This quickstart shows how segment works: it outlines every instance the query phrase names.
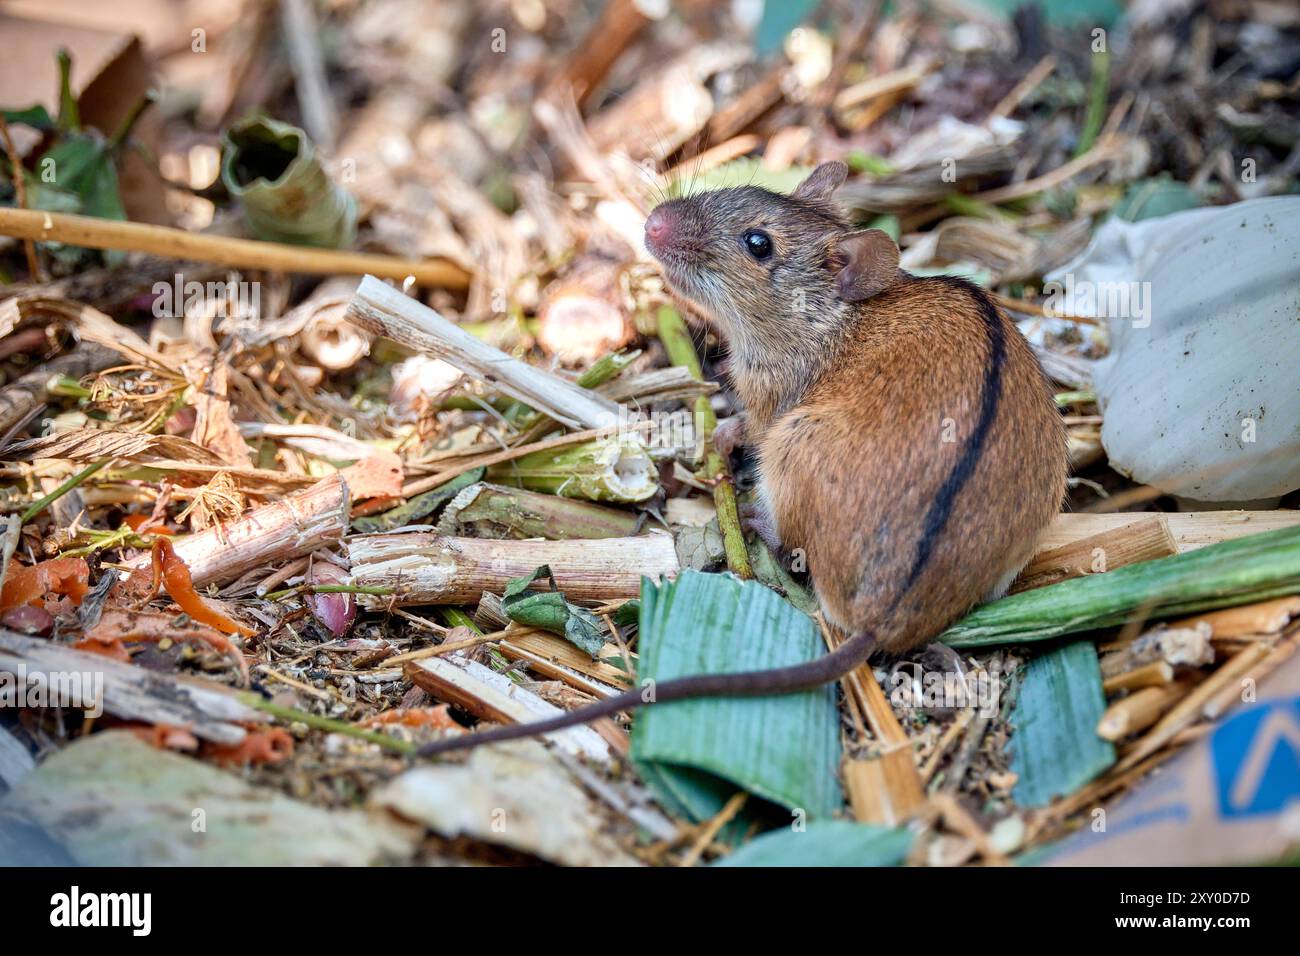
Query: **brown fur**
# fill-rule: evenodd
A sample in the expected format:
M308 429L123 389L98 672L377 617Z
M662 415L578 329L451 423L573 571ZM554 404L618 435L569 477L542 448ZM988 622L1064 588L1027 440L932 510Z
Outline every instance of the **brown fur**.
M729 341L731 378L743 405L749 439L758 445L762 494L783 547L804 550L819 599L830 620L853 633L869 631L886 651L898 652L930 638L991 593L1030 558L1038 534L1057 512L1065 491L1065 432L1036 358L1012 322L976 287L956 280L913 278L882 257L880 241L865 242L828 206L829 194L844 179L838 164L825 164L790 198L753 188L717 191L677 201L675 243L657 251L673 289L711 319ZM1000 326L1001 354L997 401L968 479L952 495L947 514L914 581L910 579L928 514L977 432L992 354L989 320ZM776 250L767 261L755 261L738 238L755 227L769 234Z

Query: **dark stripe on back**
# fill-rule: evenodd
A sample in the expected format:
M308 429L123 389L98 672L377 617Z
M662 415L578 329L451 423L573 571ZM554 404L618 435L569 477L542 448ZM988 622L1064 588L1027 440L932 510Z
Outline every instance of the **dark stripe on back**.
M989 347L989 352L982 391L979 417L966 448L941 487L927 512L916 555L908 576L893 603L894 608L914 585L927 564L936 543L951 515L957 496L974 473L994 423L1002 389L1002 374L1006 351L1005 332L995 305L984 291L963 280L949 277L935 277L939 281L972 297L977 305L985 324Z

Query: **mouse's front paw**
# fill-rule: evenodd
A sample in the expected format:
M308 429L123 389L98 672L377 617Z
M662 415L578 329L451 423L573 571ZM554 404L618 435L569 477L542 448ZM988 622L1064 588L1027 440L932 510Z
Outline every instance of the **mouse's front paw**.
M714 449L725 459L730 456L733 450L743 444L744 438L744 423L741 415L735 415L720 422L715 429L711 438Z
M756 533L774 554L780 554L782 550L781 542L776 528L774 519L768 509L756 503L748 502L740 504L738 509L742 527Z

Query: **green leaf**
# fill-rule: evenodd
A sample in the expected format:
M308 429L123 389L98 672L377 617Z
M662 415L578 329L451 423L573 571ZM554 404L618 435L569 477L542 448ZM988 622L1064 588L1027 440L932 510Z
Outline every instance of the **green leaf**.
M45 132L54 128L55 122L44 106L38 104L24 109L10 109L2 111L6 122L10 124L21 124Z
M462 474L439 486L416 496L399 506L377 515L355 518L352 523L354 529L360 532L371 533L387 531L413 523L430 516L462 490L482 479L485 469L479 468Z
M811 823L803 832L786 828L761 835L714 865L726 867L887 867L901 865L910 849L914 838L910 830L839 820Z
M602 622L593 613L566 601L562 593L557 590L553 574L548 564L535 569L532 575L511 580L504 591L502 606L505 613L511 620L524 625L538 627L563 637L595 658L605 644L605 630ZM530 589L539 578L549 581L551 591L535 592Z
M1135 564L1026 591L984 605L943 632L938 639L955 647L977 647L1042 640L1122 624L1140 608L1146 617L1158 619L1260 601L1300 592L1300 525L1226 541L1183 554Z
M1070 794L1115 763L1115 746L1099 737L1095 730L1106 706L1096 648L1091 641L1077 641L1050 651L1030 661L1010 720L1015 731L1011 740L1012 770L1019 776L1013 792L1016 802L1027 807L1044 807L1057 797Z
M642 776L670 809L698 821L713 816L739 787L776 804L817 819L829 817L843 805L838 779L840 740L835 686L830 685L793 694L752 698L710 698L667 703L642 709L633 726L631 756ZM772 669L808 661L826 652L813 620L757 582L687 570L664 585L642 580L639 678L658 682L695 674Z

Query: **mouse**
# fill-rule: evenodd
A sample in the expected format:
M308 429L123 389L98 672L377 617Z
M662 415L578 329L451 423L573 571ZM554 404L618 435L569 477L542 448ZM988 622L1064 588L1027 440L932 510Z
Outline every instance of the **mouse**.
M682 308L716 329L727 348L727 376L741 408L740 429L757 456L755 529L772 547L803 556L824 619L850 636L833 651L800 665L764 671L694 675L663 681L536 723L507 726L430 743L420 752L433 754L549 732L641 706L703 696L763 696L801 691L842 678L877 651L894 657L931 640L978 604L1001 596L1033 555L1038 538L1063 505L1068 465L1065 429L1046 376L1029 344L987 291L961 277L912 275L901 268L899 246L882 230L855 228L834 204L833 195L849 174L844 162L821 163L788 195L752 185L706 191L661 203L646 218L645 243Z

